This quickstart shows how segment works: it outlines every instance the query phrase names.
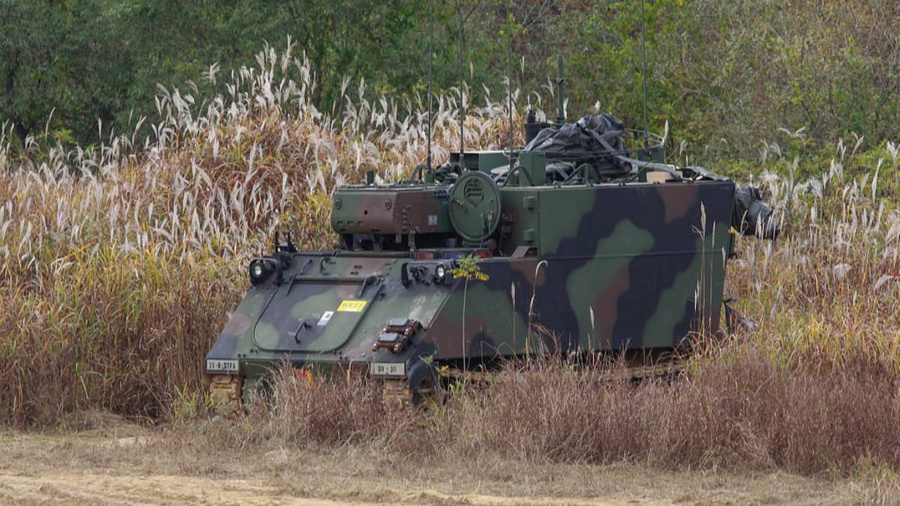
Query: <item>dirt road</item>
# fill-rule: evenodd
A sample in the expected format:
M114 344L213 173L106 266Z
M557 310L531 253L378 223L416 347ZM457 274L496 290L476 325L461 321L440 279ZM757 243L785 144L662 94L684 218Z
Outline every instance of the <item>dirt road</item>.
M400 491L380 492L379 496L363 500L298 497L288 490L257 480L236 479L222 480L181 476L164 476L105 475L71 472L54 472L35 476L0 475L0 499L17 504L45 504L49 503L90 504L227 504L262 505L273 504L307 506L372 504L377 503L428 504L458 503L478 505L533 504L602 505L637 504L641 502L612 501L590 498L544 497L528 496L492 496L480 494L445 494L434 491Z
M14 432L0 433L0 504L283 504L287 505L384 504L562 505L725 504L763 503L774 504L841 504L896 500L894 487L879 479L839 480L812 479L782 474L736 475L712 472L670 472L649 470L635 464L602 466L523 463L486 456L474 460L398 459L383 455L375 448L345 448L329 451L248 448L240 451L218 451L207 439L192 437L190 431L171 432L121 427L109 430L47 435Z

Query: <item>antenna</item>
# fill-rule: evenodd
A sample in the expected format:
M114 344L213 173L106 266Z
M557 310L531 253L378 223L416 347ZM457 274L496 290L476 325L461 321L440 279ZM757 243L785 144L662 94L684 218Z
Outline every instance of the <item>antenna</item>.
M564 69L563 58L561 54L558 54L558 69L557 86L558 114L556 122L559 127L565 123L564 95L565 95L564 80L565 82L564 73Z
M461 5L461 0L457 0L457 10L459 26L458 28L459 32L458 70L459 76L459 91L460 95L459 114L460 143L459 152L461 165L465 163L463 162L464 144L464 110L463 73L464 41L463 19Z
M509 139L508 148L510 152L509 155L509 159L511 162L514 137L513 123L512 94L511 88L512 84L511 78L512 74L512 45L513 41L512 32L510 8L510 0L507 0L506 5L507 28L508 36L507 72L508 88L508 103L509 125Z
M647 94L647 88L646 75L647 71L646 48L646 19L644 11L645 0L640 0L641 4L641 40L642 62L642 71L641 75L642 85L643 117L644 139L644 145L645 151L648 147L648 134L649 130L648 121Z
M429 66L428 67L428 107L427 148L427 170L430 174L432 170L432 128L433 122L432 118L433 104L432 84L433 78L433 47L434 25L434 0L430 1L430 29L428 51Z

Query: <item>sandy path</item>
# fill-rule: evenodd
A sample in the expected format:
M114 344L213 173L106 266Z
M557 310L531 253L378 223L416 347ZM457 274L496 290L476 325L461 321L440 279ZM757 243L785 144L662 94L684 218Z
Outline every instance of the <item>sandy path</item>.
M449 495L433 491L407 492L399 491L381 492L378 502L337 500L294 496L291 492L253 480L232 479L222 480L181 476L152 476L110 475L54 472L38 476L0 474L0 501L11 504L109 504L113 505L178 504L218 504L322 506L335 505L359 505L393 503L414 504L527 505L588 505L611 506L627 503L593 499L522 496L491 496L479 494ZM653 504L647 501L628 501L627 504Z
M127 504L249 504L316 505L393 504L550 505L749 504L844 504L877 502L892 503L899 499L897 483L878 476L853 480L817 479L778 473L732 474L719 472L671 471L656 470L633 464L602 466L522 462L495 458L488 454L470 458L422 459L396 458L376 447L355 446L321 451L250 447L222 452L220 445L192 432L158 431L119 426L111 433L101 432L58 434L0 432L0 504Z
M275 504L313 506L336 504L334 501L291 497L283 494L275 488L248 480L217 480L178 476L144 476L87 474L54 472L39 476L22 476L0 475L0 500L13 504L38 504L53 503L86 504L125 504L129 505L152 504L243 504L252 505Z

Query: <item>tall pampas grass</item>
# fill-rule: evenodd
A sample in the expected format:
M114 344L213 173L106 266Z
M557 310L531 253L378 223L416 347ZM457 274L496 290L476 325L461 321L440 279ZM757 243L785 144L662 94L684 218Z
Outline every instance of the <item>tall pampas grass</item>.
M133 132L108 134L103 145L66 150L29 137L20 151L11 148L9 124L0 127L0 383L0 423L24 426L55 423L70 411L98 408L149 420L166 419L176 405L200 390L202 359L247 286L243 271L248 259L266 250L273 231L288 228L303 249L331 248L335 239L329 229L330 197L337 185L362 181L366 170L374 170L379 181L399 181L426 157L426 97L388 98L371 93L364 81L345 80L339 99L330 111L317 110L311 98L317 82L308 62L290 45L281 51L266 46L253 65L228 72L214 66L203 76L223 91L203 98L193 90L159 88L156 118L137 121ZM637 393L622 386L598 391L591 372L510 368L495 390L468 389L449 416L475 423L458 441L460 451L473 451L499 434L513 411L529 424L510 431L501 451L529 456L542 452L561 460L665 459L690 465L751 460L811 471L866 453L893 464L900 461L889 433L853 419L845 400L863 398L874 423L894 415L900 340L900 211L897 200L897 147L888 142L881 163L856 151L860 141L838 142L832 159L786 159L777 144L765 141L760 163L764 169L753 178L779 212L786 231L777 243L739 238L727 285L742 311L757 321L755 334L701 347L690 365L687 384L649 386ZM783 411L775 404L786 395L796 395L797 406L808 406L814 423L834 408L862 433L857 439L820 447L830 453L821 459L804 448L778 453L783 440L814 441L802 410ZM488 92L484 104L465 104L466 149L505 148L510 127L505 97L493 102ZM436 160L445 160L459 140L457 117L466 89L435 96L434 145ZM277 424L269 429L293 442L311 437L331 442L314 410L260 412L261 423L304 422L308 432L296 434ZM715 438L700 446L693 432L660 432L655 418L675 431L681 422L715 428ZM332 388L320 398L302 389L294 393L309 402L322 398L332 414L344 392ZM353 414L377 405L369 388L355 384L350 394L362 396ZM881 377L892 390L862 397ZM572 429L579 419L590 423L573 436L547 431ZM357 441L361 429L350 419L341 427ZM840 427L829 425L822 437L843 438ZM727 401L743 396L759 408ZM625 422L633 425L624 435L615 429ZM567 392L549 404L541 400ZM728 438L746 436L740 445Z

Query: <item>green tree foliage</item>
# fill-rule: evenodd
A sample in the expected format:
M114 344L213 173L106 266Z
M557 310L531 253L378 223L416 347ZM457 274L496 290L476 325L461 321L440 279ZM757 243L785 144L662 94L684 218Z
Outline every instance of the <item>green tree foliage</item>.
M538 0L511 3L512 65L508 56L507 0L461 0L465 48L464 78L476 101L490 89L496 96L505 92L504 78L512 67L512 86L521 89L520 107L531 101L548 110L557 53L567 58L569 116L597 109L621 116L631 126L641 126L643 76L647 79L651 130L660 130L668 120L674 141L686 140L707 157L752 155L782 127L794 132L801 128L812 144L854 131L874 143L900 137L900 19L891 0L647 0L642 9L640 0ZM426 86L429 0L0 0L0 120L14 130L16 139L47 134L51 141L92 143L115 127L119 133L132 128L139 116L154 116L157 85L180 87L199 101L215 84L200 77L215 64L221 73L249 64L265 43L280 47L290 38L307 56L317 77L316 104L330 109L346 93L359 93L345 86L365 78L367 90L395 96L424 93ZM435 0L435 89L445 91L459 84L457 57L459 29L456 0ZM645 77L641 61L641 12L646 25L648 70Z
M19 134L35 134L44 131L50 120L50 126L73 128L77 138L91 138L90 131L94 131L98 120L108 121L128 106L123 90L128 85L127 70L131 65L130 56L123 50L121 42L111 35L115 25L114 15L103 0L33 2L5 0L0 7L0 88L0 120L10 121ZM57 134L69 137L68 131L60 130Z
M281 46L290 36L306 52L320 81L320 104L328 104L338 96L344 78L367 77L383 91L404 90L419 77L426 51L411 43L411 32L421 29L421 2L408 0L260 1L242 0L53 0L32 2L4 0L0 9L0 120L11 122L20 136L41 134L49 124L50 130L72 129L74 139L87 143L98 139L98 119L108 130L112 124L125 129L138 117L153 114L157 84L194 88L194 95L203 95L203 87L212 85L199 77L214 64L225 71L250 63L266 41Z

